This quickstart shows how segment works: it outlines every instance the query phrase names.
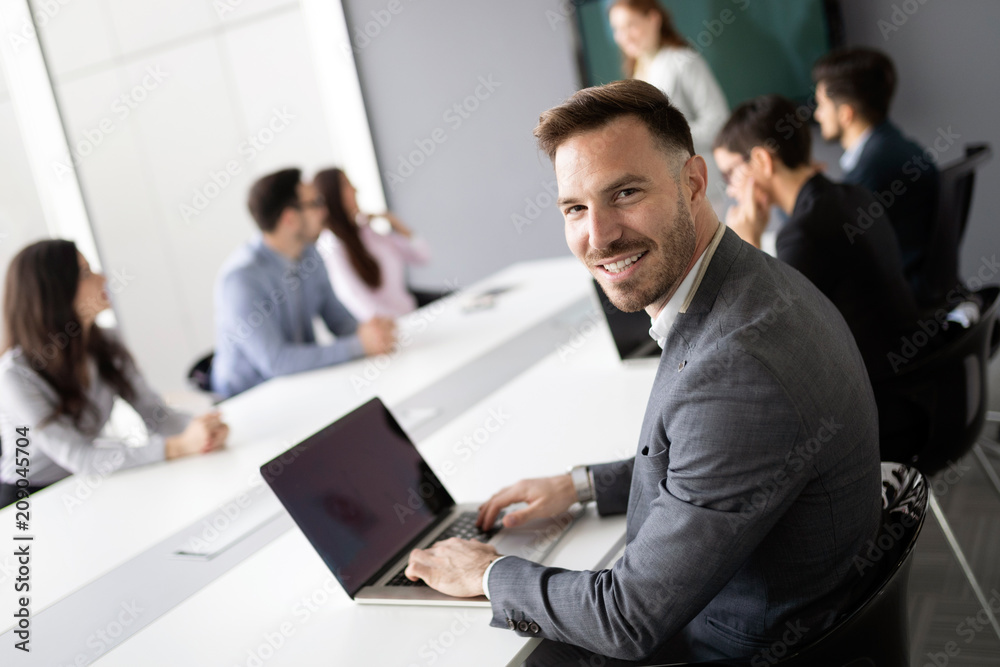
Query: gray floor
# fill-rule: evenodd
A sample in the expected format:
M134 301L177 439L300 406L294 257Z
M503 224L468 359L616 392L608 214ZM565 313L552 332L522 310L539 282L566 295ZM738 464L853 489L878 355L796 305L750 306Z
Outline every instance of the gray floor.
M916 547L909 585L909 614L911 634L911 666L949 667L1000 665L1000 632L997 628L995 615L987 615L982 600L1000 610L1000 490L990 476L1000 477L1000 451L982 443L951 468L933 476L932 489L944 516L945 525L929 514ZM986 435L993 436L997 431L995 426L987 425ZM955 547L967 562L968 572L964 569ZM954 534L954 545L947 539L946 528ZM977 597L977 586L982 595Z

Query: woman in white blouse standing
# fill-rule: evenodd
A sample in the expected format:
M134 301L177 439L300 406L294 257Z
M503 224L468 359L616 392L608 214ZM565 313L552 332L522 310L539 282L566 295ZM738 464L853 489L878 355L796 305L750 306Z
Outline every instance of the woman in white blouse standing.
M610 6L609 17L614 39L624 56L625 77L640 79L660 88L683 114L689 123L696 152L706 158L709 171L709 198L718 212L725 204L725 187L711 157L712 144L716 135L729 116L729 108L725 97L706 60L695 51L675 28L668 12L655 0L617 0Z
M14 257L7 271L4 298L5 351L0 358L0 507L74 473L105 476L114 470L213 450L223 446L229 430L216 411L192 420L171 410L145 382L131 356L114 332L95 325L97 314L109 307L105 277L91 271L87 261L70 240L46 240L27 246ZM102 434L109 419L116 396L128 401L144 420L147 432L120 439Z
M427 243L417 237L392 213L383 214L392 227L390 234L380 234L370 227L371 216L360 211L356 198L356 190L342 170L333 168L320 171L313 181L327 208L325 228L317 242L317 248L324 260L336 296L358 321L366 321L376 316L395 318L413 311L418 305L415 296L406 288L406 265L427 263L430 255Z

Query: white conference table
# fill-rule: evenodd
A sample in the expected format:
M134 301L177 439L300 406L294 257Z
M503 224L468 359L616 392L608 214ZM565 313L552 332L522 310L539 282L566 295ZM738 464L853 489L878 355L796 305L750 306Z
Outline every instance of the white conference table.
M290 530L96 662L101 667L142 665L151 667L185 664L256 666L349 665L449 666L519 664L539 640L519 637L508 630L489 627L490 609L480 608L357 605L351 601L300 531ZM605 326L575 340L579 347L556 350L521 376L494 391L417 447L457 502L480 501L502 486L522 478L563 473L571 464L610 461L633 456L656 366L655 360L632 366L621 366ZM599 518L591 506L545 562L572 569L591 569L616 551L624 535L624 517ZM468 456L463 439L481 428L491 413L503 415L506 421Z
M215 453L118 472L104 479L72 476L31 496L31 531L35 536L32 560L32 612L36 614L59 599L235 497L258 487L260 465L376 394L392 406L589 294L588 274L573 257L516 264L462 291L439 306L431 305L399 323L399 337L410 331L410 344L386 359L362 359L335 367L274 379L218 405L231 430L227 449ZM10 628L16 599L9 592L15 565L11 549L4 548L0 559L0 633ZM469 296L497 286L514 286L492 309L464 313L462 307ZM14 533L14 506L0 510L0 532ZM378 362L385 367L365 386L358 388L356 378L373 377L370 369Z
M229 447L220 453L115 473L104 479L69 478L32 496L32 611L35 615L242 493L260 493L259 465L376 394L391 407L480 359L532 328L562 313L590 295L589 275L573 258L521 263L470 286L440 306L424 309L400 324L401 339L408 341L401 351L387 359L361 360L333 368L276 379L219 405L232 429ZM618 364L606 328L598 327L578 340L579 350L571 345L538 366L545 369L557 362L562 373L575 370L587 377L593 369L584 356L592 354L609 382L637 374L647 384L638 394L639 411L633 425L636 433L653 371L627 371ZM447 467L458 472L441 476L457 500L482 497L483 491L520 475L513 468L486 464L492 455L485 448L465 466ZM420 446L433 466L445 465L454 428L463 429L467 419L483 419L473 408L451 421ZM291 553L326 570L296 530L261 550L262 555L293 545ZM481 311L463 312L470 296L497 287L515 287L499 297L495 308ZM12 589L14 572L10 549L0 559L0 587ZM0 598L3 631L10 629L16 597L6 590ZM547 462L544 451L536 446L520 454L542 473ZM540 402L522 403L525 423L541 429L539 414L530 415ZM499 443L522 427L515 418L491 441ZM0 526L7 525L13 534L14 508L0 510ZM565 387L569 395L588 381L578 379ZM34 642L58 642L60 638L33 635ZM585 428L577 434L582 443L596 432ZM560 424L555 435L573 433L568 425ZM358 610L361 615L393 613L385 610ZM259 554L243 565L264 563ZM563 470L574 458L546 471ZM138 637L111 652L109 658L135 641ZM209 613L218 619L226 616L217 609ZM558 398L557 394L544 390L545 397ZM608 453L600 448L580 452ZM165 617L146 630L158 628ZM67 501L85 496L81 503ZM5 645L0 655L10 655Z

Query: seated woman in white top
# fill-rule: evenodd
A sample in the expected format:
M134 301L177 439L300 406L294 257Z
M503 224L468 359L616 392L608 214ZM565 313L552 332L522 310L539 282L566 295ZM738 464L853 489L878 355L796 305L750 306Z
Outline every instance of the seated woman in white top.
M117 469L214 450L224 445L229 429L214 412L192 420L171 410L145 382L130 355L114 333L94 324L98 313L110 307L103 276L90 271L89 264L71 241L47 239L20 250L8 268L4 298L5 343L0 366L0 507L76 472L104 476ZM145 422L147 432L118 439L101 435L118 395L130 403Z
M391 223L392 231L384 235L372 230L369 224L371 216L360 212L356 199L356 191L342 170L334 168L321 171L314 177L314 183L326 206L325 228L317 242L317 248L325 263L336 297L358 321L366 321L376 316L395 318L412 311L418 306L415 297L407 288L405 265L427 263L430 255L426 242L413 236L412 232L390 212L383 215Z

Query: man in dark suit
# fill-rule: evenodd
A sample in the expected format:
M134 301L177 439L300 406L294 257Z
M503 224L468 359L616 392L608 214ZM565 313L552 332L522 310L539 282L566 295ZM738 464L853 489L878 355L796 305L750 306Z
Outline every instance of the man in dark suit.
M480 510L480 525L490 525L504 506L523 501L529 505L503 517L505 527L563 511L575 501L595 500L600 514L627 513L625 554L608 570L568 571L497 554L490 546L455 539L412 553L406 575L454 596L488 595L493 609L492 624L526 636L549 638L618 659L695 659L756 658L764 662L812 640L855 600L861 574L851 564L877 532L881 507L876 411L863 361L838 310L803 275L745 243L719 222L706 198L706 163L694 150L686 121L657 88L633 79L581 91L543 115L534 133L554 163L568 244L617 307L630 312L645 308L663 350L634 457L617 463L575 467L569 475L523 480L495 494ZM565 419L602 419L602 415L574 414L568 405Z
M937 305L921 275L921 267L929 252L957 252L957 249L930 248L930 239L937 208L939 183L938 172L933 160L921 146L905 136L887 117L897 78L893 62L881 52L862 47L831 52L818 61L813 68L817 104L814 114L825 140L839 141L845 151L840 161L844 182L863 186L876 196L879 206L887 210L898 239L905 274L921 306Z
M727 222L744 240L759 247L770 204L779 206L790 217L776 236L777 257L804 274L836 305L849 326L864 359L878 403L882 436L908 429L912 417L879 387L898 370L892 361L900 352L901 339L916 330L918 313L913 294L905 278L896 236L884 210L880 211L872 194L860 186L834 183L821 174L811 161L811 140L807 126L788 124L787 119L796 117L796 107L788 99L768 94L741 104L720 131L713 154L738 203L727 214Z

